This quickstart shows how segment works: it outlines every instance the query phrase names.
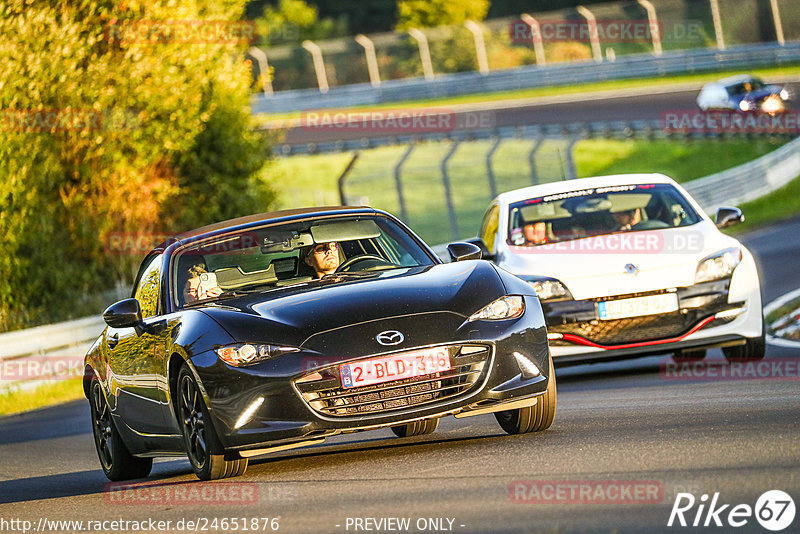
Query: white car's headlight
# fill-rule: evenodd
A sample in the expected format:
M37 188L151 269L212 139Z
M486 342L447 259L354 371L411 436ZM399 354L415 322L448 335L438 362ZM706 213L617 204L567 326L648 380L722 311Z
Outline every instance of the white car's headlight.
M533 288L540 300L557 300L572 299L572 295L562 282L553 278L538 277L520 276Z
M264 344L239 343L218 348L214 350L219 358L230 365L239 367L254 364L286 353L299 351L299 349L294 347L287 347Z
M752 109L752 107L749 101L743 99L743 100L740 101L739 106L740 110L744 111L748 111Z
M492 302L479 310L469 317L469 321L484 320L500 320L516 318L521 316L525 310L524 298L520 296L504 296Z
M779 96L784 100L789 100L790 95L787 89L784 88L780 90Z
M737 247L733 247L716 253L700 261L696 270L695 283L703 282L721 279L730 276L741 261L742 257L741 249Z

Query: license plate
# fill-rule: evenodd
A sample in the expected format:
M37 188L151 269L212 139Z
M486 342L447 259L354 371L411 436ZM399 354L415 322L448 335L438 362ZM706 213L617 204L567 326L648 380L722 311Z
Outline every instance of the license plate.
M353 388L437 373L452 369L448 348L434 348L371 359L340 365L341 384L345 388Z
M598 302L599 319L604 320L611 320L641 316L652 315L673 312L678 310L678 302L677 295L673 293L664 294L609 301Z

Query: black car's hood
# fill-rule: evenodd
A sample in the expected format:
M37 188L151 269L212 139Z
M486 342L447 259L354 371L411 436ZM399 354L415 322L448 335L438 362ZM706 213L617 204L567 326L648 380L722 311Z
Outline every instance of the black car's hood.
M231 334L234 340L299 346L312 335L358 323L405 315L438 312L455 313L465 318L493 300L505 294L503 283L492 265L484 261L466 261L449 264L376 272L366 279L348 277L341 281L324 280L226 300L201 308Z

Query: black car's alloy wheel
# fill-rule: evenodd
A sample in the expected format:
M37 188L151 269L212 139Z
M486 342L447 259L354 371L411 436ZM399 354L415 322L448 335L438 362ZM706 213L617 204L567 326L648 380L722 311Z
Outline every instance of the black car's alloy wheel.
M196 475L203 480L210 480L238 476L244 473L248 465L248 459L225 460L223 449L216 434L202 395L192 374L188 367L184 366L179 373L178 382L178 411L186 449L189 460Z
M556 378L551 355L549 361L550 374L546 391L543 395L538 395L536 405L515 409L495 412L495 416L502 429L510 434L518 434L545 430L552 425L556 410L557 396Z
M126 480L146 477L152 469L152 458L139 458L132 456L124 444L112 421L111 411L101 386L97 380L93 380L90 389L90 402L93 434L97 452L104 474L112 481Z

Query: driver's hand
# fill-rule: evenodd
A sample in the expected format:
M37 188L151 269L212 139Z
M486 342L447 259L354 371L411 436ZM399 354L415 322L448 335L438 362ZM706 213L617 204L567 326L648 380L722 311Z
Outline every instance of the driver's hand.
M200 295L199 294L199 298L215 298L221 295L223 291L219 286L214 286L206 290L204 294Z

